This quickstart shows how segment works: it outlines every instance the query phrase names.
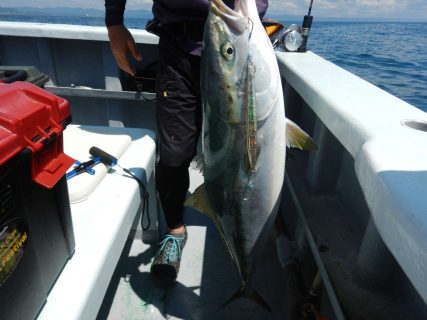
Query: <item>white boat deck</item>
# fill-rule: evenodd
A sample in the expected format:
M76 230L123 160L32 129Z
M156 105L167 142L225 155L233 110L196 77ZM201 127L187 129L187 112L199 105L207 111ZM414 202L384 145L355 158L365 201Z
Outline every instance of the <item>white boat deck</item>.
M219 307L228 300L239 287L240 283L236 270L229 257L213 223L204 215L190 208L186 208L184 215L185 222L187 226L188 240L183 252L180 270L176 284L171 288L166 290L155 287L151 282L149 272L152 260L157 250L157 233L153 231L142 231L139 226L134 238L130 238L117 267L97 320L107 319L111 320L120 319L237 319L283 319L286 295L277 293L283 290L285 283L277 257L274 241L270 242L257 269L257 283L256 287L272 308L272 312L267 311L252 301L245 298L239 299L222 308ZM190 168L191 183L190 188L191 193L202 181L202 177L198 170Z
M180 272L176 283L172 288L165 290L152 285L150 277L150 267L157 249L157 225L162 229L165 225L163 219L157 224L154 186L155 137L152 131L141 129L115 128L88 126L69 126L64 133L65 152L81 162L89 160L90 156L88 152L91 146L96 146L116 156L122 167L129 168L143 180L149 179L151 228L143 232L141 225L141 203L140 190L136 181L102 164L95 165L95 176L83 173L68 180L69 191L76 246L75 253L65 266L48 296L46 303L38 316L38 320L143 319L282 319L285 295L276 295L285 284L277 257L275 243L272 239L257 270L257 289L271 307L272 313L245 298L239 299L222 308L219 307L228 300L240 286L238 275L212 222L204 215L190 208L186 208L185 215L189 239L183 253ZM191 183L190 193L204 181L198 169L190 168ZM145 216L144 225L148 222Z
M111 170L107 174L107 169L102 163L94 166L95 176L83 173L68 180L71 200L74 196L73 191L79 191L89 187L71 206L71 211L76 245L75 252L62 271L48 296L47 301L38 317L39 320L74 319L94 319L98 311L136 215L140 212L141 201L139 185L136 181ZM121 155L119 162L123 167L128 168L142 180L152 175L155 158L155 136L153 132L142 129L108 128L83 126L79 127L70 126L64 133L65 152L82 162L89 160L89 147L94 146L105 147L112 138L111 134L130 140L128 145L120 151ZM117 146L111 152L118 156ZM97 181L98 186L91 186L91 181Z

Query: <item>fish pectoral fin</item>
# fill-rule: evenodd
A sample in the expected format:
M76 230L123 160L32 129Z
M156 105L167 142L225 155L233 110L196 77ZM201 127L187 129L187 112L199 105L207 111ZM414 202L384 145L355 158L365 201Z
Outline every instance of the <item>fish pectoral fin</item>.
M296 124L292 121L286 118L286 146L289 147L298 148L302 150L314 150L318 148L317 145L309 135L304 131Z
M204 175L204 155L199 153L197 153L195 157L192 160L192 162L190 166L193 170L196 170L203 175Z
M202 154L198 154L195 159L196 163L196 168L199 172L203 174L204 170L204 155Z

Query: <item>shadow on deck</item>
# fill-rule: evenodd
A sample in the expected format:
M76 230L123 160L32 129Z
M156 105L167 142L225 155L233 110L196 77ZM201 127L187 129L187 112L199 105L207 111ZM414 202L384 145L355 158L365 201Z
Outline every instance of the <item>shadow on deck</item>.
M167 290L160 289L152 285L149 272L151 263L157 249L157 233L153 231L143 232L139 229L129 238L116 269L96 320L110 319L234 319L284 319L285 309L285 283L276 252L276 247L273 240L270 241L257 268L255 287L258 291L270 305L272 309L271 313L246 298L242 298L233 302L219 310L218 309L239 287L238 275L212 222L205 216L190 208L186 208L184 216L187 225L188 239L182 258L179 276L175 285Z

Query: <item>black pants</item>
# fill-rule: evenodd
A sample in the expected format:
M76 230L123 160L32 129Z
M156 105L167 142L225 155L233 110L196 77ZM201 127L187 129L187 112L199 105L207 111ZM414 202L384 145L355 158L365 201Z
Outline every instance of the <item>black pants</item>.
M160 199L164 210L168 227L175 228L183 225L183 205L189 185L189 178L188 167L197 150L197 142L201 129L200 78L200 57L192 55L182 50L172 38L161 35L158 47L159 51L159 67L156 85L156 108L157 124L160 141L160 156L156 171L156 181Z

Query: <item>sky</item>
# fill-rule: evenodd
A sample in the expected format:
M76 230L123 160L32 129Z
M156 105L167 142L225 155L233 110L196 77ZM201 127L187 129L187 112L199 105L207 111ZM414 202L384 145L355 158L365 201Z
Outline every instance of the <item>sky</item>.
M380 18L402 20L419 20L427 22L427 0L313 0L312 16L328 18L328 17L351 18L363 19L376 18ZM93 8L103 10L104 0L7 0L0 0L0 7L8 7L17 8L25 6L38 7L70 7ZM269 12L276 14L303 16L307 12L310 0L270 0L270 4L267 16ZM143 9L150 10L153 0L127 0L127 9Z

